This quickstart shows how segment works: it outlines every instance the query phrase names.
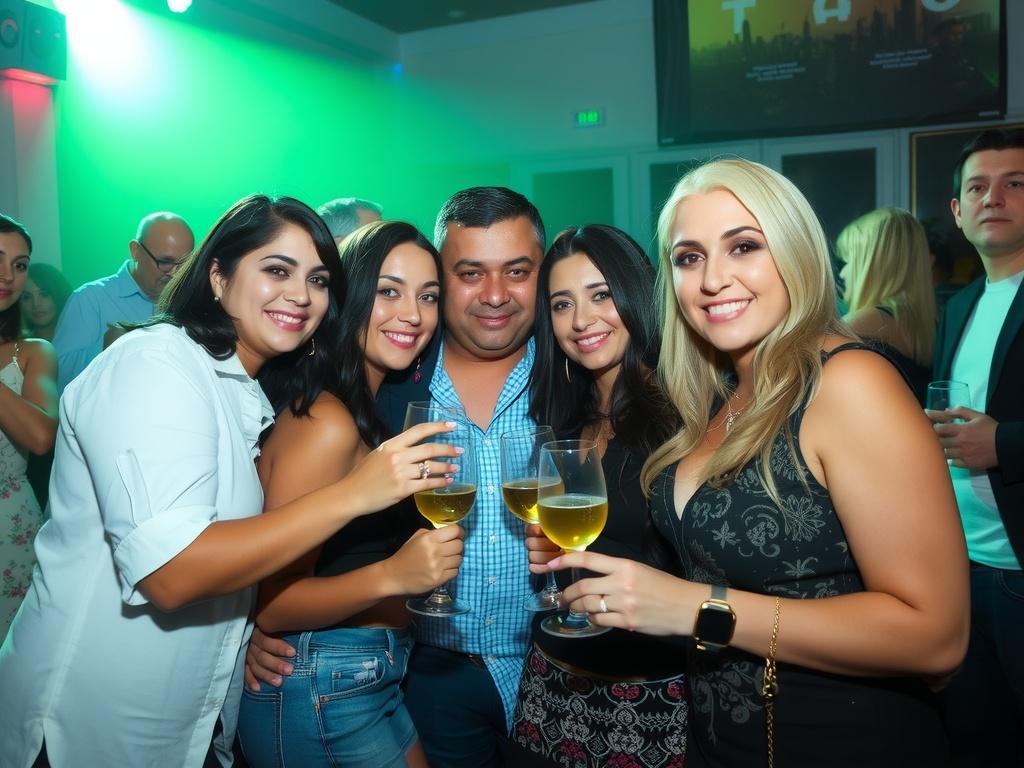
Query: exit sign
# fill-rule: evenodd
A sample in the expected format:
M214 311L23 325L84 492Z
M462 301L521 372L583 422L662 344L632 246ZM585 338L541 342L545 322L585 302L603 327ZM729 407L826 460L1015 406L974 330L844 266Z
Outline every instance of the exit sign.
M588 110L583 110L575 112L574 122L576 128L588 128L602 126L604 123L604 114L602 109L590 109Z

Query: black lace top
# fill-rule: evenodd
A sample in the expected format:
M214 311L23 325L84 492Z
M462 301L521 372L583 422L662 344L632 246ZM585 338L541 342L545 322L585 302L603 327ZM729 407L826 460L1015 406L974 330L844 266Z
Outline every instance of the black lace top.
M798 453L795 461L782 433L776 437L769 460L782 505L778 506L770 498L758 472L759 459L744 466L731 483L717 490L704 483L688 501L680 519L673 501L677 465L668 466L654 482L650 512L659 531L674 544L686 579L788 598L816 599L864 591L864 585L829 493L809 472L797 440L806 404L789 420ZM775 713L776 764L798 766L933 766L946 764L945 743L931 696L920 682L907 679L854 678L821 673L790 665L780 665ZM687 766L751 766L764 764L765 728L761 690L764 660L735 648L714 656L691 650L688 681L692 698ZM785 614L780 625L780 644L785 642ZM870 493L870 478L865 478L865 493ZM867 348L859 344L840 348Z

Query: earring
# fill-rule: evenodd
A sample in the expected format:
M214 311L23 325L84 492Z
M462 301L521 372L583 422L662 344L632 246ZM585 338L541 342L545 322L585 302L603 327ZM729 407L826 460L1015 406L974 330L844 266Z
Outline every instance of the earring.
M413 376L413 383L419 383L422 377L420 369L422 358L418 358L416 363L416 367Z
M216 295L214 295L214 301L218 303L222 300L221 299L220 296Z
M570 374L568 358L565 358L565 375L567 382L571 383L572 379Z
M311 336L310 342L311 340L311 347L308 356L314 356L316 350L315 349L315 338Z

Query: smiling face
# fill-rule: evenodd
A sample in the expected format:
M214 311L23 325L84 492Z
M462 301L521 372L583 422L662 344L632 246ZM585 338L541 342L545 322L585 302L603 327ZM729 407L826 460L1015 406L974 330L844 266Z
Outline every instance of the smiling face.
M374 392L389 371L406 369L418 358L428 343L438 323L439 279L433 255L412 243L404 243L393 248L382 262L373 307L364 332L363 345L369 381Z
M678 204L671 229L671 265L676 297L686 322L703 338L719 350L729 355L737 365L750 361L758 344L787 317L790 309L789 296L757 220L730 192L719 190L686 197Z
M575 253L562 259L552 266L549 277L551 321L556 341L568 358L585 368L596 378L607 376L614 380L629 342L629 334L620 317L608 284L604 276L585 253Z
M276 237L265 245L248 253L238 261L234 274L229 279L217 272L216 263L210 273L213 292L232 321L237 335L236 351L249 376L254 376L267 360L298 348L312 336L327 311L329 274L326 266L321 262L312 238L303 228L291 223L285 223Z
M26 280L30 257L30 253L27 241L18 232L0 232L0 311L6 310L15 304L21 296Z
M965 236L983 257L1013 256L1024 253L1024 149L1006 149L1002 150L986 150L973 153L966 160L963 167L960 197L951 201L951 206L957 226L963 230Z
M26 278L21 300L24 321L35 334L37 329L44 329L54 325L57 319L57 312L56 305L52 297L41 289L31 278Z
M449 222L441 254L445 277L444 314L447 343L456 347L467 356L482 360L500 359L521 351L532 332L536 293L537 270L543 254L532 224L525 216L497 222L488 227L467 227Z

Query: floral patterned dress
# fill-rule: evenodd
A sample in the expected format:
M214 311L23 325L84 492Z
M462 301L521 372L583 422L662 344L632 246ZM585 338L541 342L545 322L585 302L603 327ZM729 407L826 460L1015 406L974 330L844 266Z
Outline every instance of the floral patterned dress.
M763 482L759 459L744 466L730 483L718 489L702 484L677 515L674 499L676 464L667 467L652 484L651 511L656 527L677 549L686 579L701 583L727 585L741 590L798 599L818 599L864 591L864 584L828 491L813 478L802 455L798 437L806 403L789 421L796 456L781 433L776 436L769 461L782 504L773 503ZM775 756L778 766L936 767L948 765L948 752L933 698L921 681L903 678L865 678L827 674L792 665L779 664L775 716ZM765 660L731 647L716 655L694 651L689 656L688 685L691 698L687 768L764 765L766 729L761 692ZM786 641L785 611L780 626L780 645ZM849 344L832 351L833 355L845 348L866 348L860 344ZM870 478L864 478L865 493L871 493Z
M29 586L35 561L33 539L42 522L42 511L26 476L27 452L15 445L4 432L0 430L0 641L1 643ZM0 370L0 381L17 393L21 393L24 377L17 358L19 347L16 343L12 361Z

